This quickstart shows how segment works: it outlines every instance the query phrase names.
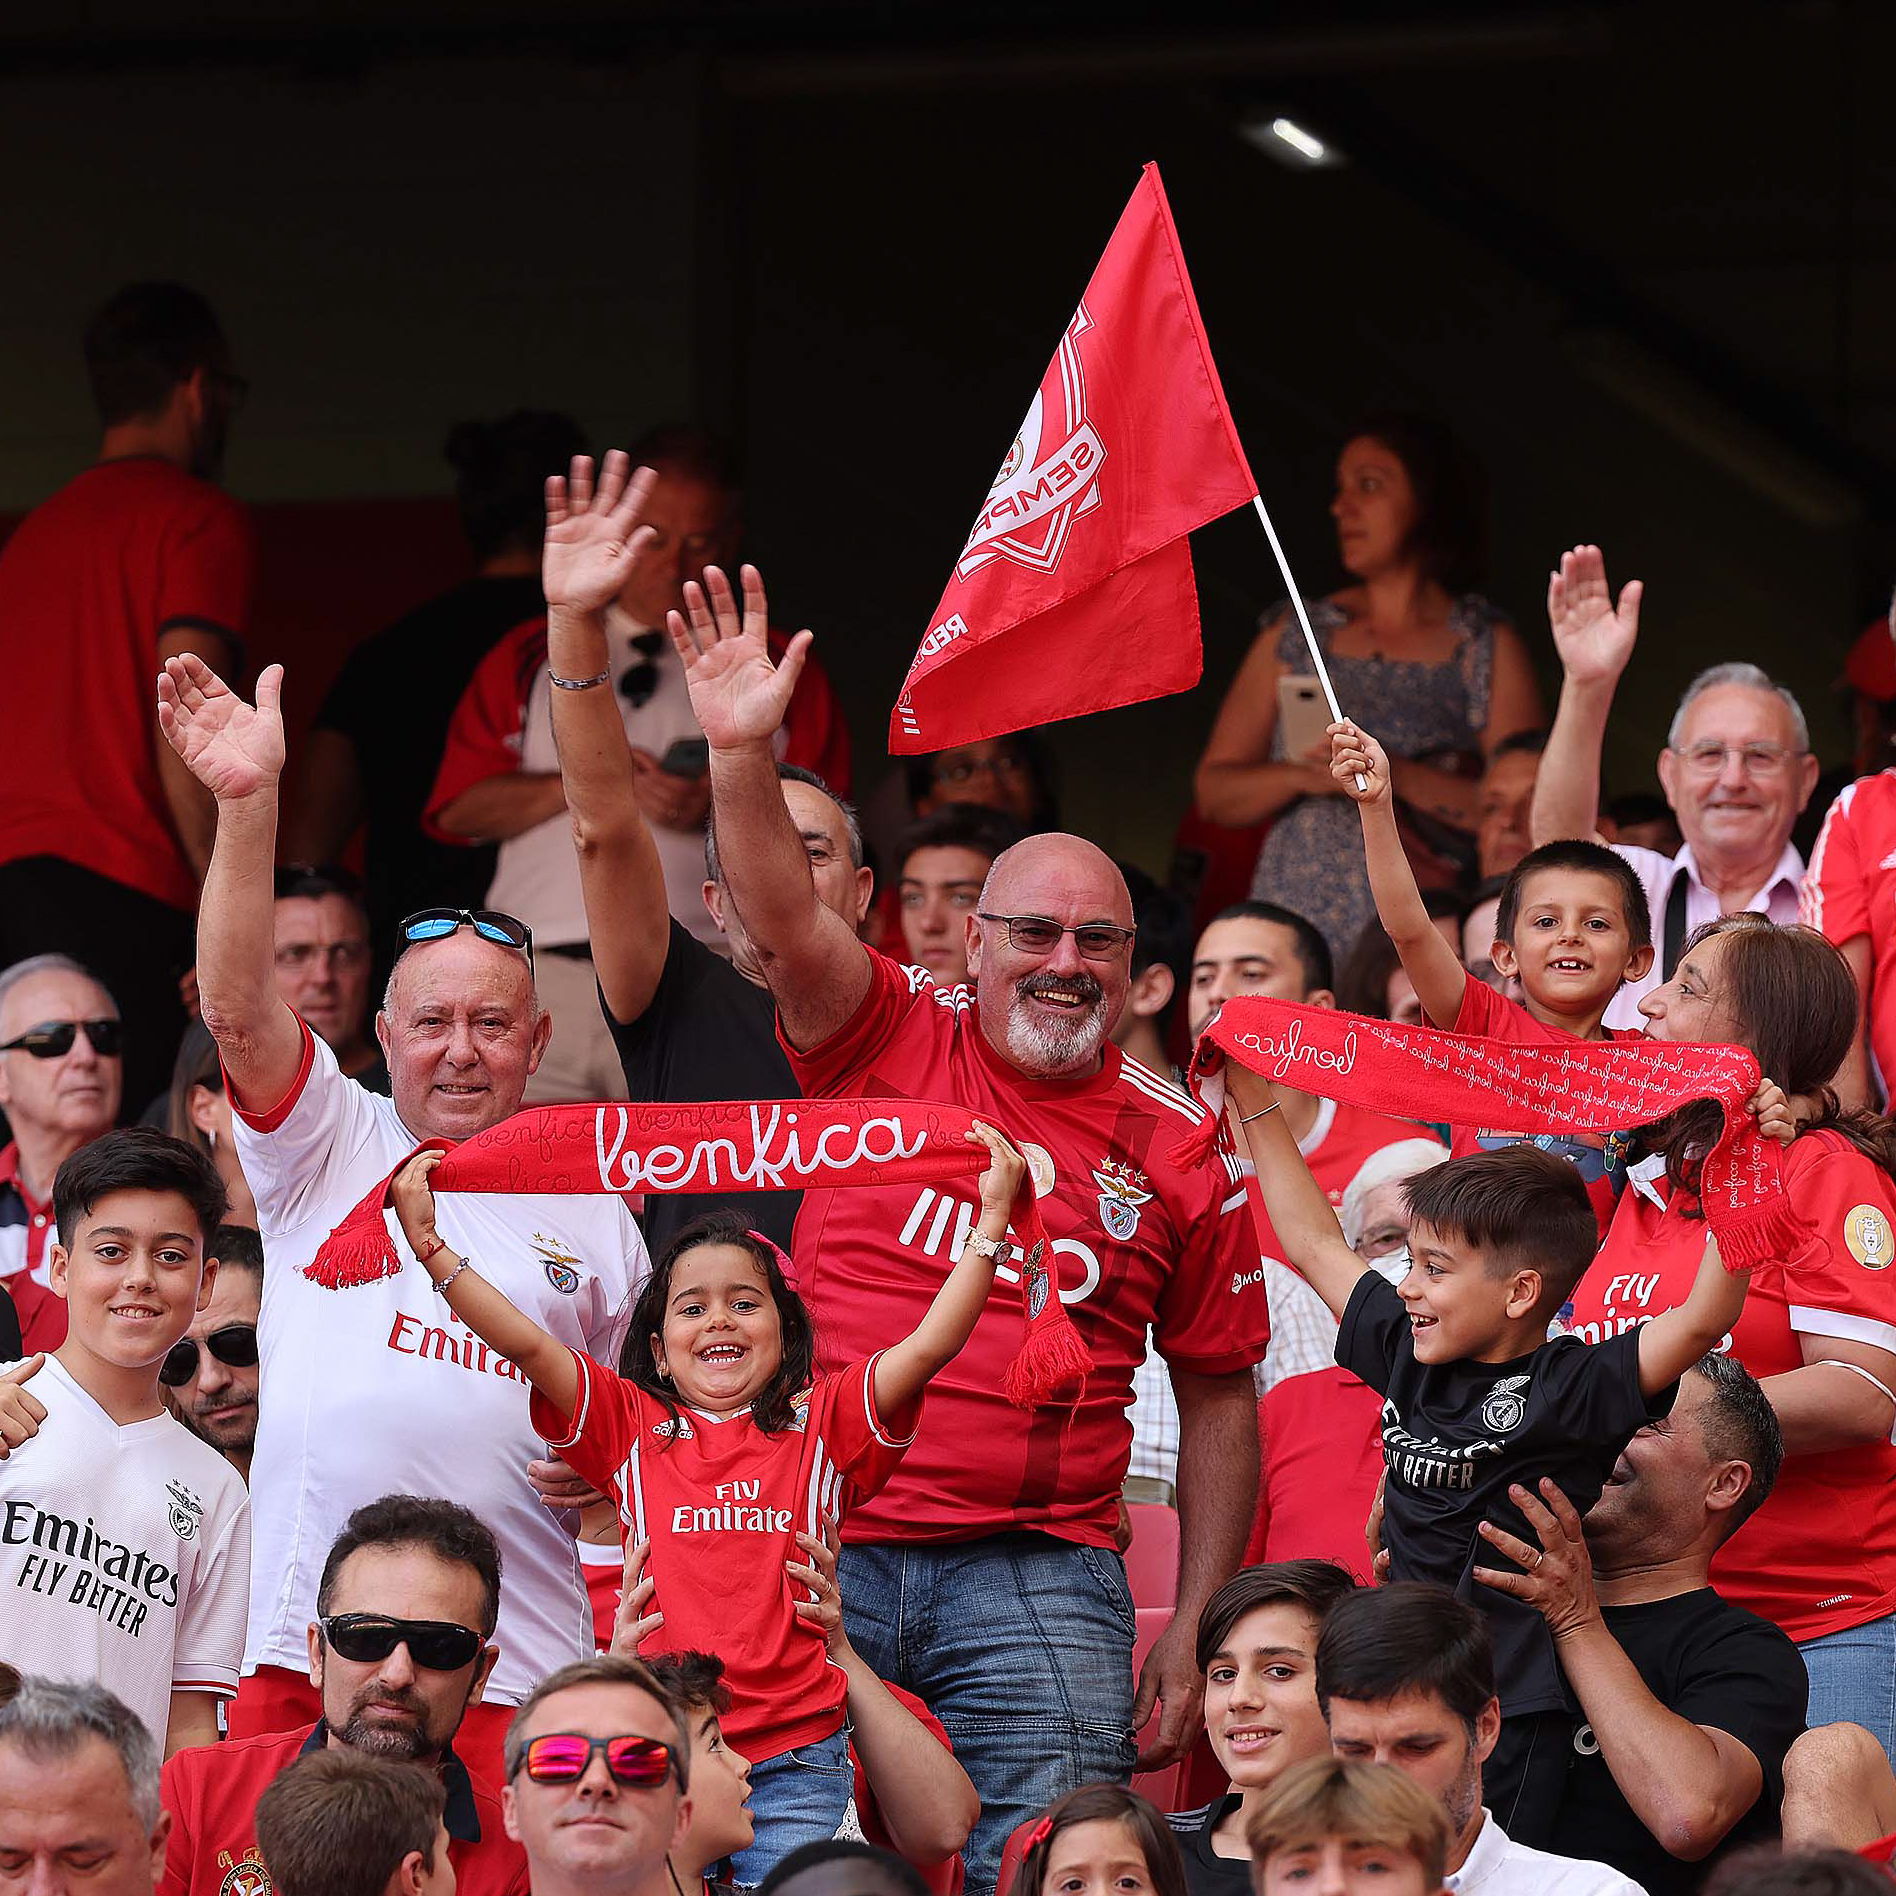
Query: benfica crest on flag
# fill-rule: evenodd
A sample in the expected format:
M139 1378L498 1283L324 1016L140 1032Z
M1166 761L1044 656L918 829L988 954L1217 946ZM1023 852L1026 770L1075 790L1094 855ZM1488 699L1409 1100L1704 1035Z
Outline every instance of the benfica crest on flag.
M890 749L893 754L924 752L1187 689L1203 670L1197 604L1187 536L1194 528L1251 501L1257 490L1228 412L1155 165L1147 165L979 511L891 716Z

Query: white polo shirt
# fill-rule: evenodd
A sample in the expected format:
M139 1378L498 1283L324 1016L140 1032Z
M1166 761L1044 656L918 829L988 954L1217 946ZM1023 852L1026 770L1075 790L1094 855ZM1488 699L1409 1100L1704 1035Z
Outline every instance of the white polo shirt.
M1604 1863L1555 1855L1512 1842L1484 1805L1481 1828L1462 1868L1445 1876L1445 1887L1456 1896L1647 1896L1642 1886Z
M249 1509L243 1482L227 1460L168 1413L120 1426L55 1358L49 1355L26 1386L48 1411L39 1433L0 1463L0 1656L28 1674L106 1684L137 1713L162 1747L173 1691L201 1691L228 1698L237 1684L250 1571Z
M1646 1024L1637 1007L1641 997L1662 984L1666 909L1675 877L1686 877L1685 935L1724 913L1717 895L1705 887L1699 876L1689 843L1674 857L1631 845L1612 845L1638 876L1648 900L1654 952L1653 968L1643 980L1625 983L1602 1017L1606 1027L1642 1030ZM1804 863L1798 851L1788 843L1771 875L1746 906L1779 925L1797 922Z
M589 1607L572 1532L541 1505L526 1476L526 1463L549 1452L529 1424L529 1385L455 1317L407 1246L393 1210L384 1216L403 1270L391 1277L339 1291L321 1287L302 1272L330 1231L418 1142L389 1101L341 1075L330 1048L305 1028L302 1070L286 1098L268 1113L233 1112L236 1149L255 1198L269 1261L261 1305L259 1425L251 1473L254 1547L245 1672L267 1664L304 1672L319 1575L330 1546L354 1508L391 1492L450 1498L470 1508L497 1534L503 1557L497 1664L485 1698L515 1704L547 1672L594 1651ZM634 1294L650 1268L643 1241L623 1201L612 1195L442 1194L437 1203L438 1232L521 1309L561 1341L615 1366Z

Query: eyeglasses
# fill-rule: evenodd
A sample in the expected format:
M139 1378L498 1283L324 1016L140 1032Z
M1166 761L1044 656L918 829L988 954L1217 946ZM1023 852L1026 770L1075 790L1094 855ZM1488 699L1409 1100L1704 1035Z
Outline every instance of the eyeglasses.
M1112 960L1133 941L1136 931L1127 927L1105 924L1090 924L1069 928L1047 918L1031 916L1009 916L977 911L979 920L1005 925L1010 946L1025 953L1044 954L1052 952L1064 935L1071 934L1081 955L1092 960Z
M118 1057L123 1047L123 1025L119 1019L100 1018L79 1022L47 1022L36 1025L10 1041L0 1044L0 1052L22 1050L38 1060L64 1057L74 1046L78 1034L82 1029L94 1053L102 1058Z
M1747 777L1770 778L1782 774L1791 760L1809 754L1792 748L1759 742L1736 746L1707 741L1690 747L1680 753L1689 771L1696 775L1710 777L1722 772L1729 757L1736 757L1741 770Z
M661 678L657 658L665 637L664 632L654 631L632 636L630 643L640 658L620 677L618 689L634 709L643 707L655 694Z
M1026 758L1014 752L1004 751L989 758L956 757L938 763L932 768L931 776L934 783L956 786L965 785L978 775L988 775L995 778L1030 775L1030 764Z
M259 1361L257 1331L253 1324L229 1325L210 1334L202 1340L210 1355L228 1367L252 1367ZM173 1388L186 1384L197 1374L199 1365L199 1341L188 1337L174 1344L163 1360L159 1372L160 1383Z
M603 1738L573 1733L552 1733L539 1736L527 1742L515 1771L523 1768L531 1781L544 1784L576 1782L586 1774L595 1755L604 1752L608 1772L618 1784L644 1789L659 1785L674 1768L671 1747L660 1741L634 1734Z
M372 1614L353 1613L323 1617L319 1622L329 1647L343 1659L358 1663L378 1663L390 1656L397 1645L405 1645L413 1662L427 1671L453 1671L473 1664L484 1644L482 1634L452 1622L404 1619Z
M416 911L400 923L398 932L405 948L416 943L444 938L464 927L472 928L481 938L523 953L531 970L533 962L532 931L527 924L500 911L443 907Z

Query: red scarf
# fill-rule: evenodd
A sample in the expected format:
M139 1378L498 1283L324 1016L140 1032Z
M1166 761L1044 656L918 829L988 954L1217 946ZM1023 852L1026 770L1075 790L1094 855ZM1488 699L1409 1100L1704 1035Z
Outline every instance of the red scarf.
M1804 1239L1783 1192L1779 1147L1761 1136L1746 1106L1761 1081L1757 1059L1743 1047L1634 1040L1540 1046L1445 1032L1255 996L1228 1000L1202 1034L1190 1070L1195 1092L1206 1079L1205 1100L1222 1116L1222 1081L1215 1078L1223 1056L1286 1086L1388 1114L1465 1125L1502 1125L1528 1132L1598 1131L1651 1123L1696 1100L1714 1099L1724 1110L1724 1128L1703 1164L1699 1196L1727 1269L1747 1269L1787 1258ZM1181 1158L1207 1156L1218 1118L1194 1130Z
M975 1117L962 1106L906 1099L801 1100L678 1104L576 1104L529 1108L458 1145L436 1138L416 1147L448 1153L431 1177L435 1192L614 1194L844 1188L938 1181L982 1172L989 1161L986 1150L965 1141ZM1011 1215L1024 1254L1019 1264L1028 1334L1004 1381L1006 1397L1021 1408L1036 1408L1074 1389L1094 1365L1048 1274L1046 1238L1030 1176L1024 1178ZM402 1266L384 1219L393 1172L360 1201L322 1244L303 1274L329 1289L345 1289L397 1274Z

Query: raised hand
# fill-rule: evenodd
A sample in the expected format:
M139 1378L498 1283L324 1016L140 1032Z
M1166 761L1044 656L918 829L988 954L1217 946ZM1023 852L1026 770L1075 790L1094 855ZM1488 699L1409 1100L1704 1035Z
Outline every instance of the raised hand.
M1338 789L1361 805L1386 803L1393 794L1389 758L1380 743L1347 719L1328 726L1331 749L1329 767Z
M617 597L653 534L640 521L657 476L650 468L631 469L626 453L613 449L601 464L595 488L591 457L574 457L568 476L549 476L545 485L546 529L542 562L542 584L548 607L582 612L597 611Z
M649 1538L626 1547L621 1594L607 1651L624 1656L637 1656L643 1640L664 1625L664 1614L654 1606L655 1581L644 1573L651 1546Z
M23 1386L38 1372L45 1359L43 1351L21 1361L0 1377L0 1460L35 1436L46 1415L45 1406Z
M717 567L706 568L703 584L688 581L684 588L686 612L671 611L667 622L673 642L684 662L693 711L712 749L731 749L768 741L781 726L814 636L807 628L797 634L778 663L769 654L767 601L760 574L747 564L740 571L743 599L741 614L727 576Z
M1582 545L1562 554L1559 568L1549 576L1548 611L1551 630L1567 678L1576 684L1615 683L1630 659L1636 642L1643 581L1631 580L1624 584L1616 606L1607 583L1602 549L1594 545Z
M195 653L167 658L158 680L158 721L167 740L194 775L221 802L244 798L275 786L285 762L285 741L280 704L284 667L273 663L258 676L256 705L245 704Z

